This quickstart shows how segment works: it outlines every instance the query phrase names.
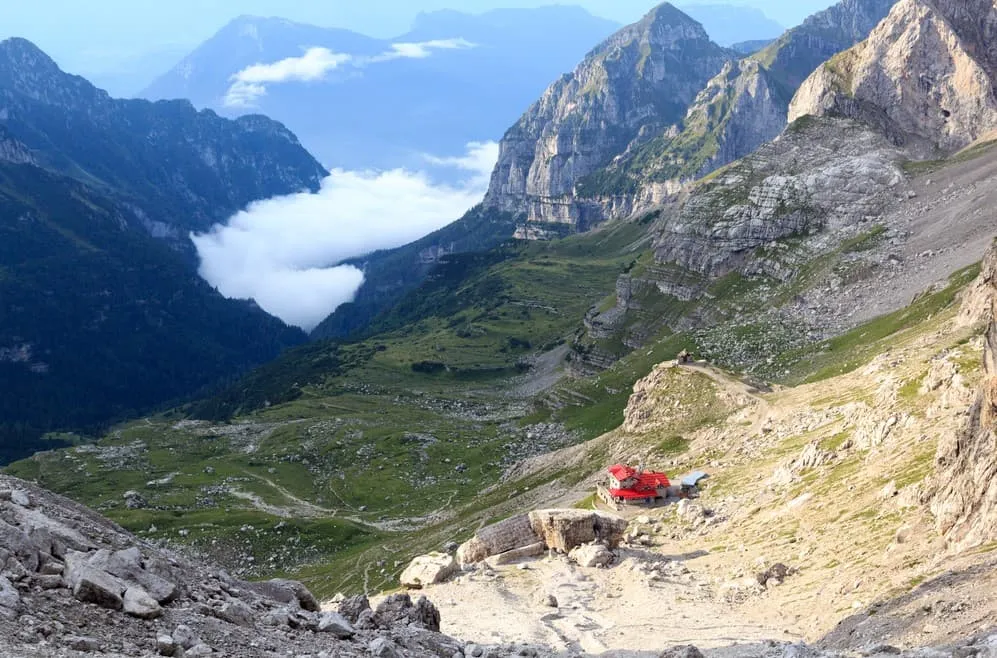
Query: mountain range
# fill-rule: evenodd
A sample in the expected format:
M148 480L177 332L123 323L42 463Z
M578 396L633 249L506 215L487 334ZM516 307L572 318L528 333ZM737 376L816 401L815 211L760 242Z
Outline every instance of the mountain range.
M7 459L32 452L43 433L61 431L96 431L106 423L187 395L277 356L283 348L302 342L305 336L245 301L226 300L196 275L188 231L205 229L255 200L317 187L325 172L284 126L258 115L230 121L182 102L116 101L83 79L63 73L50 58L24 39L0 42L0 194L3 198L0 226L0 294L5 308L0 318L0 382L4 391L0 416L0 454Z
M235 373L253 353L225 353L231 328L266 351L304 338L241 303L225 302L196 280L175 240L156 238L135 216L150 168L128 176L107 155L99 181L85 175L80 153L33 116L69 115L77 133L180 163L164 194L209 217L209 194L184 195L189 150L227 143L226 157L257 168L226 200L246 203L268 185L309 189L324 172L278 124L252 116L264 145L242 148L246 119L228 121L175 102L114 106L113 122L99 103L60 111L59 98L87 99L85 82L57 73L24 41L0 46L20 66L0 98L21 113L0 131L1 289L18 314L0 343L0 373L6 377L4 414L55 429L91 422L97 435L9 464L1 489L0 622L27 648L56 642L129 656L200 646L192 634L229 653L260 632L264 654L295 646L315 653L313 628L334 627L357 640L343 649L382 655L458 652L457 647L412 625L397 630L383 618L440 621L429 605L393 593L373 612L362 594L408 583L440 601L466 637L548 643L548 649L516 645L516 654L631 653L700 656L688 642L738 642L708 655L969 657L990 652L995 604L997 357L997 136L993 0L842 0L750 55L714 43L700 24L668 3L610 36L547 87L505 134L487 198L462 219L408 246L351 260L368 278L356 300L325 322L319 335L240 377ZM623 509L599 489L618 462L710 476L696 497ZM65 417L96 391L157 410L101 429L132 406L102 408L103 420ZM152 571L192 585L158 609L132 586ZM179 105L187 108L171 139L127 118L136 107L155 116ZM169 406L167 386L196 387L202 363L231 376ZM156 544L223 565L216 577L177 558L171 577ZM62 626L12 628L23 609L49 611L58 603ZM141 540L69 505L37 487L51 488L99 509ZM580 520L590 544L573 551L556 535ZM315 617L320 603L285 577L297 577L344 616ZM193 169L206 187L230 189L210 167ZM112 626L122 632L98 639L65 636ZM83 524L106 538L91 542L65 530ZM95 617L87 602L120 609ZM493 651L464 642L461 656ZM212 131L188 132L209 119Z
M749 153L784 130L791 96L807 75L828 58L862 40L888 12L892 0L844 0L791 29L761 51L746 56L713 43L701 25L667 3L599 45L572 72L554 82L505 135L482 209L410 246L357 259L367 276L353 304L343 305L313 332L316 337L346 336L362 327L420 281L434 255L483 247L484 241L467 242L462 235L485 235L474 228L484 216L489 227L514 223L517 237L548 237L592 228L611 216L624 216L676 198L685 183ZM510 236L494 231L491 245Z
M594 44L619 26L575 7L555 6L534 9L502 9L475 15L449 10L420 14L410 31L391 40L375 39L345 30L320 28L282 20L246 16L235 19L140 94L152 100L182 98L230 117L257 111L284 122L327 167L350 169L428 168L427 155L446 156L462 154L467 143L494 140L551 79L570 67Z

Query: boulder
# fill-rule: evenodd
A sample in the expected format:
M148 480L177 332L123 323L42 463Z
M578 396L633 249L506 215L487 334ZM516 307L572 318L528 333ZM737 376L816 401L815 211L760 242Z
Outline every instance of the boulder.
M704 517L706 513L702 505L688 499L681 499L676 506L676 513L678 517L687 521L692 522Z
M253 625L254 617L254 612L247 604L237 599L234 599L227 602L216 612L216 616L221 619L230 623L240 626L248 627Z
M794 571L782 563L776 563L764 571L757 574L756 579L759 585L766 588L775 585L781 584Z
M336 612L324 612L319 618L316 631L322 633L329 633L339 639L348 639L353 637L356 633L349 621L340 614Z
M182 624L177 626L172 635L173 639L177 645L186 650L191 648L196 645L201 643L199 636L188 626Z
M284 579L273 579L251 584L251 588L259 594L273 599L281 603L297 605L304 610L315 612L320 611L320 606L314 595L309 591L305 585L297 581Z
M606 566L613 562L614 556L612 552L604 545L599 543L592 543L579 546L571 550L569 554L570 559L582 567L597 567Z
M30 507L31 503L30 498L26 492L22 490L16 489L10 492L10 500L16 505L23 507Z
M429 554L416 557L403 572L400 577L401 586L411 589L420 589L425 586L443 582L455 574L458 570L457 562L451 554L435 552Z
M13 586L8 579L4 577L0 577L0 618L7 618L12 619L17 617L21 609L21 601L19 592Z
M399 647L389 639L384 637L377 637L369 643L368 648L370 655L376 658L402 658L403 654Z
M100 650L101 644L97 638L86 636L70 636L66 639L66 643L72 650L84 653L96 652Z
M161 616L163 611L158 602L154 599L143 589L137 586L132 586L125 591L123 599L123 609L126 614L142 619L153 619Z
M121 610L123 606L123 594L128 587L124 582L112 575L102 570L90 566L86 555L81 553L71 553L67 558L67 583L71 589L75 598L83 602L93 603L102 607L117 610Z
M440 632L441 628L441 616L439 611L434 604L422 595L417 601L410 615L411 623L424 628L429 631Z
M534 532L549 548L566 553L583 544L599 541L614 549L621 543L627 527L627 520L616 515L591 510L569 509L550 509L531 512L529 516L531 526Z
M539 599L539 603L543 606L553 608L559 608L559 603L556 597L552 594L547 593L540 596Z
M508 551L489 557L487 561L493 566L513 563L523 559L539 557L543 555L547 549L546 545L542 541L537 543Z
M412 624L431 631L440 632L440 614L437 608L424 596L419 598L417 602L413 603L408 593L398 593L386 597L378 606L373 615L376 625L381 628L389 628L399 625L407 625Z
M156 565L146 563L140 551L136 546L125 550L112 552L104 550L97 551L90 559L91 565L104 570L128 583L140 585L151 597L161 604L167 604L176 598L179 594L178 585L156 573L151 569ZM166 571L164 566L157 571Z
M173 656L177 651L178 646L174 639L170 635L164 634L159 634L156 638L156 645L157 653L162 656Z
M667 649L660 654L659 653L659 658L703 658L702 652L696 647L692 645L682 645Z
M478 531L474 537L460 546L457 551L457 559L461 565L476 563L494 555L540 542L542 538L535 532L529 514L521 514L488 526Z
M363 595L357 595L344 599L338 606L338 612L352 624L356 624L360 618L361 614L371 610L369 599Z

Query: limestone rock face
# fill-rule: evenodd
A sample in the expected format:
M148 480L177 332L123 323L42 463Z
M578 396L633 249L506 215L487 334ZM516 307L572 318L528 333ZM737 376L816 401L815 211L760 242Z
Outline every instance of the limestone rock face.
M483 528L474 537L458 547L457 558L460 564L470 564L479 562L490 556L502 554L508 551L531 545L541 541L530 522L529 514L521 514Z
M805 115L836 115L862 119L920 155L926 157L936 150L950 152L960 149L997 129L997 97L993 91L997 67L997 7L989 0L901 0L864 42L834 58L808 78L792 101L789 114L790 121Z
M575 70L550 86L543 95L506 134L501 143L500 154L485 203L491 207L517 213L544 214L546 205L570 207L575 184L633 144L641 143L681 118L699 90L735 55L711 42L703 27L667 3L651 11L643 20L619 31L595 49ZM572 217L569 210L562 217Z
M530 521L535 533L540 536L549 548L566 553L583 544L599 541L610 547L617 547L622 540L628 523L623 517L597 511L574 509L552 509L530 512Z
M905 179L896 162L902 155L884 138L867 127L852 121L825 119L791 127L782 136L691 191L688 200L664 223L655 246L656 262L673 264L711 279L739 270L746 274L763 273L782 279L787 272L765 271L765 263L749 263L753 249L791 235L806 235L821 230L850 225L866 216L878 214L891 197L889 193Z
M937 471L934 494L931 505L938 530L955 546L964 548L997 539L997 487L992 486L997 473L997 300L991 307L991 318L986 336L984 356L984 377L978 398L972 410L967 426L961 434L939 444L936 460ZM987 254L980 280L997 294L997 245Z
M492 556L498 556L497 564L536 555L544 549L551 549L566 553L581 545L597 541L611 548L619 546L627 527L627 521L620 516L589 510L567 509L549 509L535 511L513 517L484 528L459 548L457 554L460 564L470 564L480 562Z
M403 587L414 589L419 589L425 586L443 582L456 573L458 566L454 556L442 553L433 553L415 557L400 577L400 581Z

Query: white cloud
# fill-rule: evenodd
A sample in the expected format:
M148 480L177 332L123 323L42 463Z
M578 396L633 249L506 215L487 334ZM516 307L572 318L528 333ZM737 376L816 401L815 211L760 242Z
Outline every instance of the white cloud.
M350 62L354 59L351 55L334 52L326 48L317 47L308 49L303 56L287 58L270 64L255 64L231 76L232 83L225 98L225 105L238 107L251 105L260 97L266 94L266 84L294 81L314 81L323 79L328 73Z
M472 142L467 145L467 151L464 155L441 157L427 154L422 157L426 162L437 167L453 168L475 174L470 182L486 190L493 169L498 159L498 144L494 142Z
M430 57L435 50L453 50L474 48L475 44L461 38L442 40L435 40L413 43L394 43L391 50L374 58L373 61L389 61L393 59L407 58L420 59Z
M399 59L423 59L432 55L434 51L466 49L476 47L473 43L461 38L412 43L396 43L391 45L391 50L372 57L338 53L323 47L311 47L300 57L291 57L269 64L257 63L231 76L231 84L223 100L224 106L246 108L254 106L257 100L267 94L267 85L297 81L309 82L322 80L331 72L348 64L358 69L374 63L386 62Z
M459 218L465 211L480 201L498 154L497 143L471 143L465 156L443 158L426 156L429 164L455 168L464 172L464 183L453 185L435 185L426 173L400 170L373 172L333 171L317 194L303 193L257 202L207 233L191 236L201 260L200 274L228 298L254 299L262 308L287 322L310 331L341 304L351 300L364 280L361 272L353 267L336 265L346 259L409 243Z

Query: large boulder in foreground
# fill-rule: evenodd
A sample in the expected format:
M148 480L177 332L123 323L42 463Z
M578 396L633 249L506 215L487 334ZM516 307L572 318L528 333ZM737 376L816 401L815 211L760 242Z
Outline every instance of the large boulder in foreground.
M478 531L475 536L460 546L457 552L457 558L460 564L468 564L480 562L489 557L541 542L540 538L534 531L531 523L529 514L520 514L486 527Z
M591 510L569 509L551 509L531 512L529 516L533 530L549 548L566 553L581 545L597 541L615 549L621 542L628 524L625 518L615 515Z
M403 572L400 577L401 586L411 589L420 589L425 586L443 582L457 572L458 568L457 562L452 555L437 552L416 557Z
M547 548L566 553L581 545L597 541L611 548L618 546L622 540L627 527L627 520L616 515L590 510L566 509L550 509L535 511L510 518L480 530L474 537L459 547L457 555L460 564L476 563L490 557L540 544Z

